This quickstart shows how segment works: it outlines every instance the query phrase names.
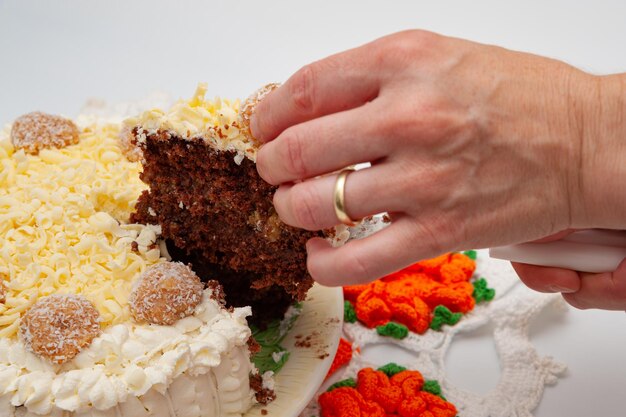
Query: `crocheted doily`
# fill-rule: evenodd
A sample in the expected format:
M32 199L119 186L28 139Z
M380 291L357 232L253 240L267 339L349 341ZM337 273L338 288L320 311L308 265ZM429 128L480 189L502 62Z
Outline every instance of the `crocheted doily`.
M445 326L439 331L428 330L422 335L413 333L401 340L380 336L375 329L370 329L357 322L344 324L344 338L352 343L354 351L350 363L331 377L320 389L318 396L326 390L331 383L348 378L354 378L360 369L368 367L376 368L390 361L390 357L402 358L393 361L407 368L420 371L425 378L439 381L446 399L456 405L459 416L484 417L521 417L532 416L532 411L539 403L545 386L556 383L557 379L565 372L566 366L550 357L540 355L529 340L529 323L544 308L551 305L564 308L565 304L559 295L537 293L522 285L509 263L489 258L486 251L479 251L475 276L486 277L490 287L496 289L496 298L491 302L478 304L454 326ZM449 380L446 371L446 355L457 334L470 332L483 326L493 330L491 335L498 355L492 359L499 362L501 373L497 386L485 395L480 395L456 386ZM355 350L381 344L386 344L390 354L383 357L372 357L366 354L361 355ZM319 416L317 396L302 413L301 417ZM393 355L394 349L403 348L402 354Z

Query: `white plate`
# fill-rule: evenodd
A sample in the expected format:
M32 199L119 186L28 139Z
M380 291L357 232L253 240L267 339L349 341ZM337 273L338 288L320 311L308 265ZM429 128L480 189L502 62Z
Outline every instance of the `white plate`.
M290 352L290 356L285 365L275 377L275 384L276 399L266 406L257 405L243 416L247 417L263 417L262 410L267 410L267 415L273 417L297 417L311 400L323 382L332 362L340 340L343 320L343 295L341 287L331 288L315 284L309 292L307 298L304 302L302 312L283 342L283 346ZM303 342L309 336L309 343ZM296 344L306 344L297 348Z

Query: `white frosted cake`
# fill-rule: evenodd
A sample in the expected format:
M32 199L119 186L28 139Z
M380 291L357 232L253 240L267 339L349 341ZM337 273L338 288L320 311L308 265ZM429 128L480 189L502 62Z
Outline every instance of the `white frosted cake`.
M251 387L251 376L257 372L250 359L249 340L251 333L246 320L251 308L225 308L219 285L202 283L189 267L169 261L163 246L159 244L160 227L128 223L138 197L148 187L139 180L141 165L132 147L119 142L120 124L72 121L35 112L19 119L0 133L0 417L53 416L141 417L146 416L183 417L241 416L255 403L255 391Z

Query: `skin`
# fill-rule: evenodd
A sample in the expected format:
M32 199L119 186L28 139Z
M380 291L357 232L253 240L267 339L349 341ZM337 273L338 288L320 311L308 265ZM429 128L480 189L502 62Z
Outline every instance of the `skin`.
M308 269L315 280L328 286L368 282L420 260L451 251L531 241L572 228L626 228L626 186L626 75L594 76L555 60L421 31L408 31L391 35L305 66L259 104L251 120L252 134L264 143L256 161L260 175L271 184L280 185L273 202L284 223L310 230L329 228L339 223L333 211L332 194L337 171L347 166L370 161L371 167L349 174L345 190L347 213L354 219L383 212L391 213L392 225L374 235L334 249L322 238L308 241ZM520 264L514 266L527 286L546 292L564 292L566 300L578 308L592 307L626 309L626 263L613 273L593 275Z

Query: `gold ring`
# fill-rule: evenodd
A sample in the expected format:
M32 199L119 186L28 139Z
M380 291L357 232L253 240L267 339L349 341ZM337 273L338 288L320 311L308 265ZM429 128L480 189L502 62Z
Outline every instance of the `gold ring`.
M359 220L352 220L346 211L345 200L345 187L347 176L356 169L353 168L345 168L338 175L335 183L333 199L335 214L341 223L350 227L355 226L361 221Z

